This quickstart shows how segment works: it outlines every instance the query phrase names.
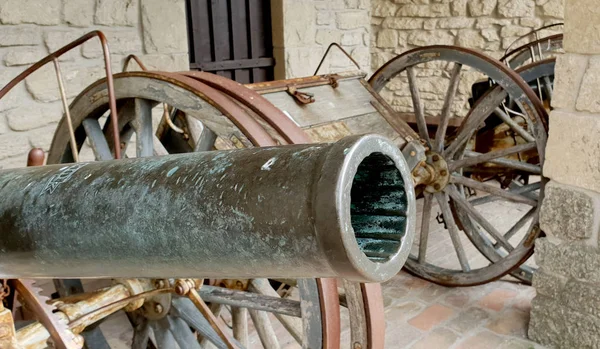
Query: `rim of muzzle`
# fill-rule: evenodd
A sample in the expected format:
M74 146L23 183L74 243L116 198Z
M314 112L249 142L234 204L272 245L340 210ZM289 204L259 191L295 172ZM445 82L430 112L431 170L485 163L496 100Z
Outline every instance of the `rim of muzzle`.
M324 249L328 252L330 266L344 278L351 279L370 280L374 282L384 282L398 273L406 262L412 246L415 233L416 209L415 193L410 170L399 148L390 139L377 135L357 135L344 138L333 145L326 158L324 168L316 189L315 221ZM365 189L373 189L372 218L381 220L379 224L366 224L367 233L362 231L365 225L358 222L355 216L357 198L352 196L353 191L360 184L356 182L357 177L361 177L361 172L369 171L374 162L381 166L382 155L388 161L388 167L392 162L396 172L396 179L401 180L397 184L402 187L398 193L401 201L397 202L398 207L402 207L404 220L398 224L380 217L389 217L377 214L378 208L385 204L383 198L399 198L393 195L377 190L390 187L388 182L383 182L382 168L371 175ZM370 250L371 256L366 255L364 246L359 245L359 237L365 235L379 238L386 241L396 241L388 244L393 246L380 246L374 240L375 250ZM345 249L334 248L341 243ZM383 183L372 183L380 179ZM340 234L331 234L331 232L340 232ZM357 199L364 199L363 195Z

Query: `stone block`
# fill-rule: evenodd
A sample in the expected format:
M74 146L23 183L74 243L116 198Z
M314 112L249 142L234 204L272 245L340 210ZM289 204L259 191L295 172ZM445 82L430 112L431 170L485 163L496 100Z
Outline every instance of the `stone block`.
M481 35L488 41L493 42L500 41L500 37L497 30L493 29L484 29L482 30L481 31Z
M30 142L32 147L41 148L45 151L49 151L50 146L56 129L57 127L57 123L53 123L41 128L36 129L26 133L29 137Z
M590 58L587 68L584 74L576 104L576 109L579 111L596 113L600 113L600 86L598 85L600 81L600 56L595 56Z
M500 34L502 38L513 37L519 37L527 34L531 32L530 28L513 25L509 25L511 26L505 26L501 28Z
M565 240L580 240L587 239L593 236L597 236L600 225L600 194L582 189L561 184L551 180L545 188L545 193L540 214L540 227L547 234Z
M457 45L463 47L478 49L482 49L486 46L487 41L478 30L464 29L466 30L460 30L457 37Z
M334 42L339 43L341 39L342 35L342 31L335 29L318 29L316 32L315 40L317 44L324 45L329 45L329 44Z
M390 29L384 29L379 31L377 38L376 46L382 48L393 48L397 46L398 44L398 34L396 30Z
M373 3L372 15L378 17L387 17L392 16L396 13L397 9L397 5L387 0L377 0L379 1L373 0L374 5Z
M138 15L138 11L137 7L138 1L134 0L96 0L94 19L95 24L110 26L133 26L137 24ZM142 6L146 5L153 6L153 5L160 6L163 1L159 0L141 0ZM185 17L178 19L185 23ZM165 5L169 3L169 1L164 1ZM158 22L157 25L161 25ZM160 13L156 15L161 15Z
M588 65L588 57L582 55L567 53L556 56L557 58L555 69L555 73L559 78L554 81L554 92L552 101L552 105L555 109L574 110L577 101L578 93Z
M60 29L58 30L51 30L44 32L44 43L47 48L49 52L54 52L59 49L71 42L82 36L84 33L83 31L76 29ZM81 57L81 49L76 48L67 53L63 55L58 59L61 61L66 61L78 59ZM90 40L100 48L100 42L96 39L97 40Z
M544 166L544 172L545 176L562 183L594 191L600 192L600 149L600 118L596 115L564 112L555 110L550 114L550 128L549 137L546 149L546 160Z
M476 29L484 29L501 27L512 24L512 20L510 19L505 19L489 18L483 17L485 18L478 18L476 23L475 26Z
M47 0L43 1L35 0L4 0L0 2L0 23L5 24L13 24L30 23L40 25L55 25L60 23L61 19L61 15L60 10L62 6L62 0Z
M285 64L283 66L285 70L284 78L292 78L310 76L314 73L314 69L318 64L324 52L324 49L320 47L310 47L308 48L290 48L284 49Z
M359 45L363 43L363 34L364 33L355 31L356 32L348 32L343 34L341 40L341 44L345 46L354 46Z
M3 134L7 133L9 130L6 119L5 114L0 112L0 135Z
M552 17L560 19L564 19L564 6L565 0L550 0L541 6L542 12L543 15L547 17Z
M28 65L36 62L41 59L47 55L47 51L42 47L36 46L31 47L21 47L12 49L4 55L4 64L7 66L15 66Z
M571 279L566 284L563 292L559 298L563 304L572 309L579 312L592 315L597 318L600 318L600 283L593 283Z
M183 53L188 52L185 5L185 0L154 0L150 1L146 0L141 2L142 30L143 33L144 47L146 53ZM306 28L314 25L312 21L309 26L305 23Z
M533 278L533 286L536 290L537 294L546 296L555 299L557 299L563 294L565 285L567 281L566 277L550 272L546 272L546 268L540 268L534 273Z
M369 28L370 18L369 13L365 11L340 11L336 13L336 24L338 29L344 29L342 30L350 29L365 28Z
M475 22L475 19L463 17L454 17L450 18L445 18L437 20L437 27L443 29L466 29L472 27Z
M438 19L426 19L424 22L424 29L427 30L432 30L436 28L437 26Z
M468 6L469 12L471 16L475 17L490 16L495 9L497 4L497 0L468 0Z
M57 123L62 117L63 113L62 102L49 103L29 103L22 107L13 109L6 112L6 116L10 129L17 131L26 131L35 129L53 123Z
M332 12L328 11L319 11L317 14L316 20L316 24L319 25L329 25L333 23L334 19Z
M498 0L498 7L497 5L498 14L502 17L509 18L532 17L535 15L535 0Z
M407 42L411 45L417 46L440 45L454 45L455 41L455 37L447 31L429 31L425 32L415 31L409 35Z
M0 47L13 46L22 46L37 45L42 42L42 35L40 29L37 27L26 27L27 30L24 30L25 27L18 26L14 26L2 25L2 35L0 35Z
M529 338L543 345L560 348L600 348L600 319L591 315L575 311L565 306L559 301L539 294L533 301L528 333Z
M542 19L538 18L521 18L519 22L520 26L536 29L541 27L544 26L544 22Z
M466 16L467 14L467 4L468 0L455 0L450 3L451 5L451 15L455 17L459 17Z
M31 100L25 88L24 84L18 84L7 94L0 100L0 112L3 111L19 107L26 101ZM0 70L0 86L4 86L7 84L20 73L23 71L19 68L5 68Z
M414 18L387 17L383 22L382 25L384 28L395 29L419 29L423 28L424 23L424 19Z
M133 30L110 31L104 31L105 34L110 45L110 50L111 54L128 54L141 52L142 48L142 44L137 30ZM82 55L87 58L92 58L101 57L103 54L102 47L98 44L97 40L90 40L82 45Z
M94 21L95 0L69 0L64 2L63 15L65 22L71 26L78 27L87 27L92 25Z
M564 30L565 34L564 41L564 45L565 51L572 53L593 54L600 54L600 8L597 1L593 0L567 0L565 4L565 25Z
M31 149L30 144L26 133L10 132L5 134L0 135L0 160L6 159L10 157L27 153ZM26 158L23 158L23 163L26 163Z
M43 102L52 102L60 99L57 80L53 66L46 65L42 68L31 75L25 80L25 86L34 99ZM99 79L105 77L105 72L103 66L85 67L79 67L67 65L63 65L61 69L66 92L68 98L74 97L90 84Z
M451 17L450 5L446 3L442 3L440 4L432 4L426 5L408 4L403 6L396 12L396 17L436 17Z
M541 238L536 240L535 251L536 262L542 268L545 273L594 282L600 282L600 253L597 248L592 247L580 242L557 243L553 242L548 238Z

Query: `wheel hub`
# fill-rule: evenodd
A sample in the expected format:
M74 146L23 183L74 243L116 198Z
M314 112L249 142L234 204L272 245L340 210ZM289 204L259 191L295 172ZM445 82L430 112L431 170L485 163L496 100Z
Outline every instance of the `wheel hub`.
M426 160L421 163L413 172L413 176L416 184L420 184L425 186L424 190L429 193L436 193L441 191L449 184L450 175L447 163L441 155L435 152L429 151L426 154Z

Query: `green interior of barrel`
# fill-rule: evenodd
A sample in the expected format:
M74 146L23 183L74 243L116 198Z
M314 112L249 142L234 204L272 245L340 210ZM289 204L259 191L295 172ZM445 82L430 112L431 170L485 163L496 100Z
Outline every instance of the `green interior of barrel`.
M381 263L387 261L400 250L402 240L406 230L407 220L407 198L401 173L390 158L381 153L372 153L361 162L354 177L351 190L351 223L359 246L362 251L371 261Z

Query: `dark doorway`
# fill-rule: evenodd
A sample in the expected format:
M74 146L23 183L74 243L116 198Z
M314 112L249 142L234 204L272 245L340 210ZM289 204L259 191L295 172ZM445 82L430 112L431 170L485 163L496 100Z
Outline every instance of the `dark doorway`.
M199 70L214 73L234 80L241 83L247 83L267 81L273 80L273 70L274 64L271 31L271 13L269 0L187 0L188 33L190 52L190 66L192 70Z

